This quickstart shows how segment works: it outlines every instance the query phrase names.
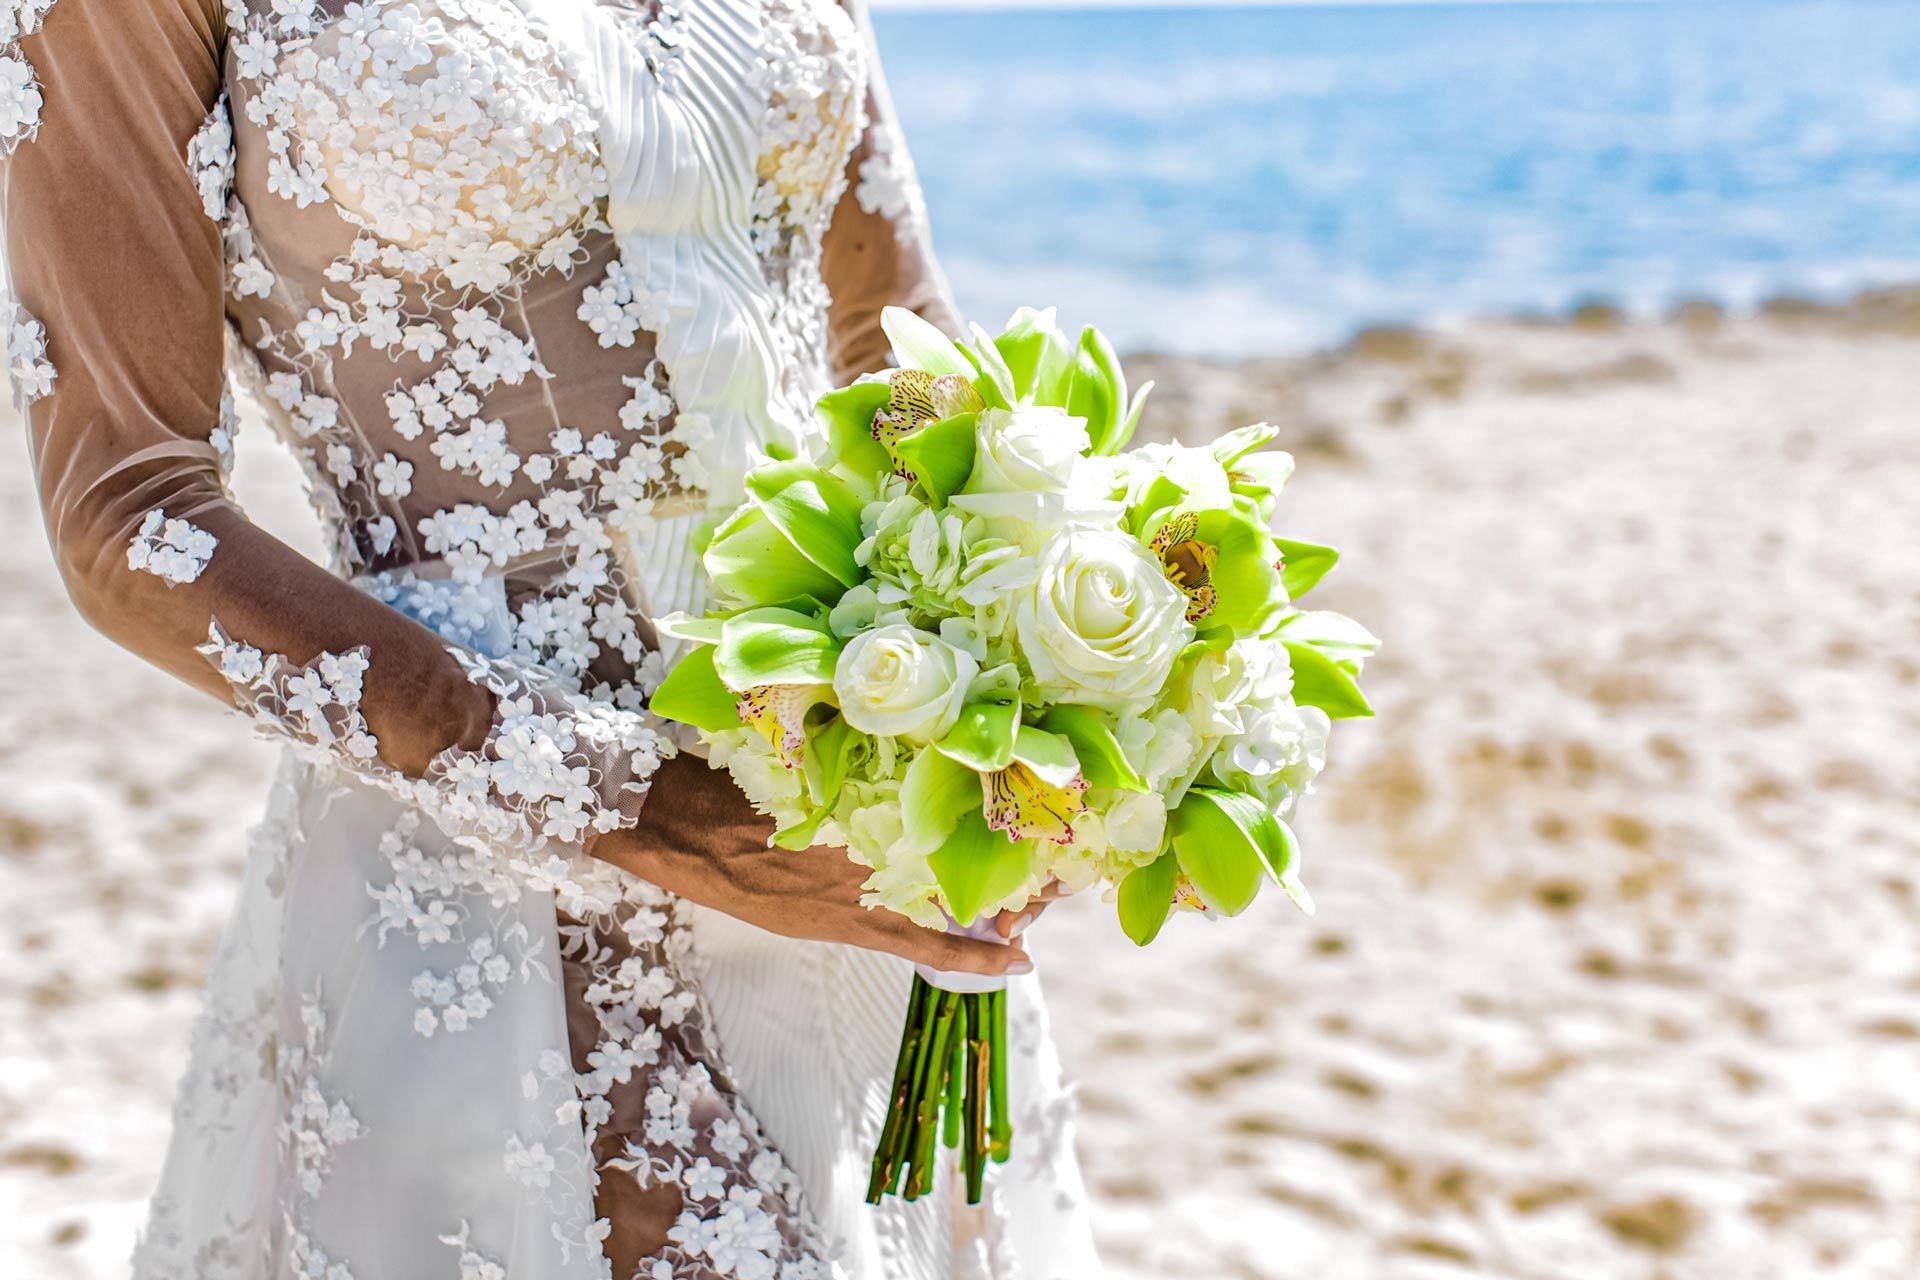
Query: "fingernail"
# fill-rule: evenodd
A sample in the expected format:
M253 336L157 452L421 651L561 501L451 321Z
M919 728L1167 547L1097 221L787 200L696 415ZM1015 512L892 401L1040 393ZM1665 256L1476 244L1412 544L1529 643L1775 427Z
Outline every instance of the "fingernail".
M1036 919L1036 913L1028 911L1021 914L1014 922L1010 931L1010 935L1018 935L1024 932Z
M1009 963L1007 973L1016 976L1024 976L1032 973L1034 969L1033 962L1029 959L1015 959Z

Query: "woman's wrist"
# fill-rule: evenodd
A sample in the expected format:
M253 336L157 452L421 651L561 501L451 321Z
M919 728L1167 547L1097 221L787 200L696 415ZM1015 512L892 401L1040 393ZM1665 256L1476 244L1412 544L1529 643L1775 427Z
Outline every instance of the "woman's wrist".
M682 754L664 761L652 777L649 794L641 805L635 825L589 836L583 846L585 853L664 887L671 880L705 875L704 869L743 851L763 851L778 825L755 810L726 770L712 768L704 759Z
M610 864L645 879L654 880L650 873L658 859L650 842L641 839L637 827L621 827L610 831L589 833L583 842L583 852L588 856Z

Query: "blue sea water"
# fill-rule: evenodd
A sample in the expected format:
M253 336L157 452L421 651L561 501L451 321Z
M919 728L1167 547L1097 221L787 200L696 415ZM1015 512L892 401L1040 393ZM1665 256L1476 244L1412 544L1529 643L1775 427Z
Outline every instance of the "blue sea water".
M1869 284L1920 278L1920 2L1908 0L1672 0L1667 3L894 12L875 17L887 72L930 202L938 245L969 315L993 324L1019 303L1058 304L1066 321L1099 323L1124 346L1221 353L1283 350L1337 340L1364 322L1442 322L1465 315L1559 308L1599 295L1642 310L1697 296L1743 305L1777 292L1832 294Z

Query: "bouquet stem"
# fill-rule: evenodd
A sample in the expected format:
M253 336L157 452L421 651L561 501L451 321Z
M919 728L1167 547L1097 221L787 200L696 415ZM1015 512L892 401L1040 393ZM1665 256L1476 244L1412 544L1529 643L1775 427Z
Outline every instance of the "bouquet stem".
M873 1164L866 1200L877 1205L887 1193L916 1199L932 1191L937 1153L942 1145L959 1151L970 1205L983 1198L987 1161L1005 1162L1012 1136L1007 1095L1005 991L963 994L944 991L916 975L898 1055L886 1119Z

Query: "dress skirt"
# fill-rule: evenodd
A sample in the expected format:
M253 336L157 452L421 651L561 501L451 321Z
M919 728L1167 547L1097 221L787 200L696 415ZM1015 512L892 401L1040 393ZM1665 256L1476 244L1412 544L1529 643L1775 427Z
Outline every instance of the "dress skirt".
M986 1205L958 1203L952 1172L922 1201L863 1202L913 973L908 963L874 952L776 937L561 849L534 865L453 839L403 799L290 753L254 833L235 911L215 957L175 1110L175 1131L135 1268L136 1280L244 1280L291 1275L327 1280L595 1280L608 1275L595 1175L677 1187L684 1207L671 1243L637 1272L648 1280L799 1280L1092 1279L1099 1273L1072 1143L1072 1120L1036 978L1014 979L1009 1002L1016 1151L1010 1164L993 1168Z

